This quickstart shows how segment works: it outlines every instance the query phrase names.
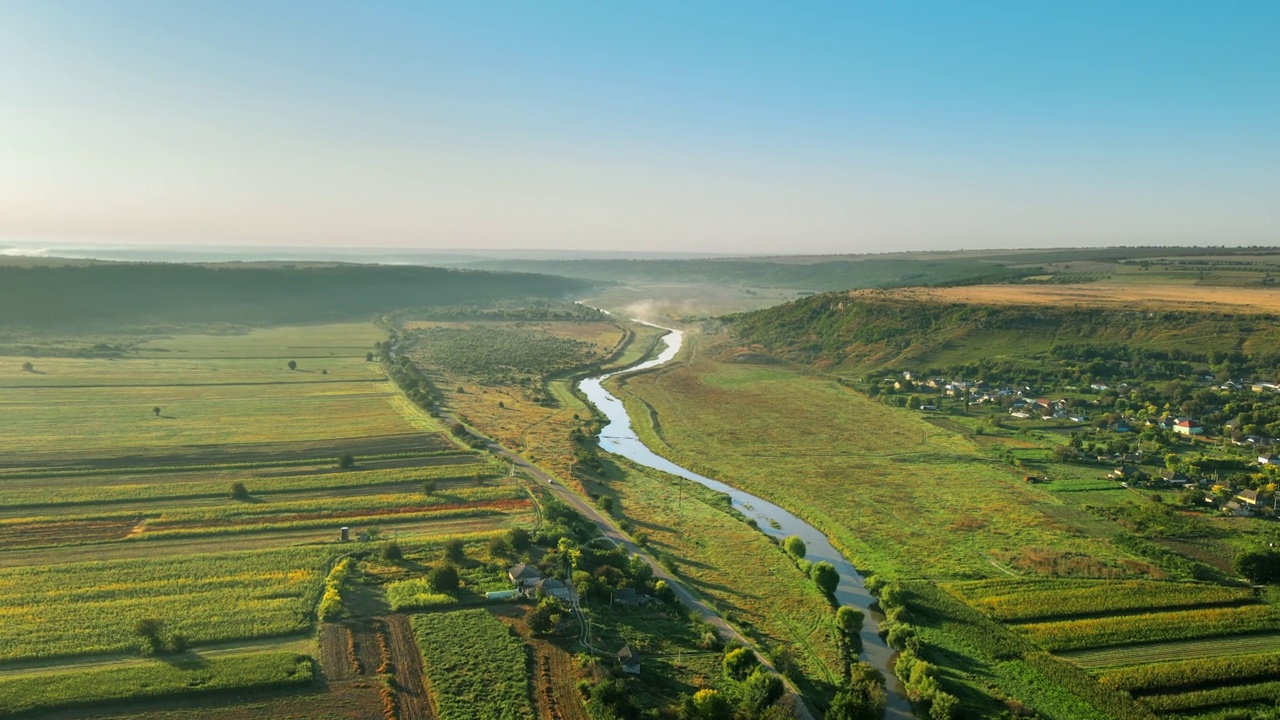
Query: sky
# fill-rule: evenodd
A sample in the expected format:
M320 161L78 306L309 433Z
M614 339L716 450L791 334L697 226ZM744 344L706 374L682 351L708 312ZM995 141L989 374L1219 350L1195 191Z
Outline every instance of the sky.
M0 242L381 248L509 248L724 253L850 253L995 247L1175 244L1280 245L1280 2L1146 0L960 0L492 2L264 2L0 0Z

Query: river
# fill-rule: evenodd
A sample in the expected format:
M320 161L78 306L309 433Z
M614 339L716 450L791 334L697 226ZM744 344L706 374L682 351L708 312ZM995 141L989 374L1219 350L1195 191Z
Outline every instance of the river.
M864 611L866 617L862 633L863 659L885 674L887 685L887 717L891 720L907 720L914 717L901 684L890 670L893 652L878 635L880 614L871 610L872 598L856 570L817 529L781 507L724 483L691 471L656 454L638 438L622 402L602 386L609 377L641 371L666 364L675 358L683 345L683 331L662 327L669 332L661 340L666 344L657 357L630 367L581 381L578 387L608 420L599 437L600 447L610 453L624 457L640 465L688 479L730 496L733 506L746 516L755 520L763 532L779 540L792 535L802 538L807 545L806 559L814 562L825 561L831 563L840 574L840 582L834 597L839 604L854 606Z

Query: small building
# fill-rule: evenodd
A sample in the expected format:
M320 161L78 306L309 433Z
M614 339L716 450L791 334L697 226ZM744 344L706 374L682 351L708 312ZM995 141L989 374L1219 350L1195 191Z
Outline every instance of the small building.
M485 593L485 598L488 600L501 601L514 599L520 596L520 590L511 589L513 590L491 591Z
M625 645L618 653L618 657L621 669L624 674L639 675L641 671L640 662L638 655L632 651L629 645Z
M1189 419L1181 419L1176 421L1173 428L1175 432L1186 435L1194 436L1203 434L1203 428L1199 423Z
M1280 464L1280 458L1274 454L1265 454L1258 457L1257 461L1260 465L1275 464Z
M542 594L567 602L571 600L571 594L568 587L561 581L555 578L545 578L534 583L533 587L535 591L541 591Z
M1182 473L1174 470L1165 470L1161 475L1165 482L1172 486L1184 486L1188 484L1189 478Z
M640 604L639 596L633 588L620 588L614 590L612 594L612 602L618 605L632 606Z
M530 565L522 563L509 568L507 573L510 581L518 588L533 586L542 579L540 572L534 567Z
M1235 495L1235 499L1241 503L1252 507L1256 507L1260 505L1259 494L1257 490L1249 489L1251 490L1245 490Z
M1251 508L1233 500L1226 503L1223 507L1224 512L1237 517L1245 517L1250 516L1254 513Z

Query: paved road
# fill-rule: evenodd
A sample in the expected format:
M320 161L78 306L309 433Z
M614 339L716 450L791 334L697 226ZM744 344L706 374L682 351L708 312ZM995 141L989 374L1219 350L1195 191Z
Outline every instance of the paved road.
M506 448L469 425L462 423L473 434L485 440L487 449L494 454L511 462L548 488L556 497L596 524L604 537L645 561L654 570L654 576L665 581L685 605L711 626L724 641L751 647L762 664L771 671L777 672L770 660L757 650L752 642L726 622L646 551L631 541L617 526L611 517L603 514L594 506L520 455ZM796 706L798 716L803 720L813 720L794 685L784 677L784 681L797 699ZM461 422L454 414L435 404L431 409L435 415L450 425Z

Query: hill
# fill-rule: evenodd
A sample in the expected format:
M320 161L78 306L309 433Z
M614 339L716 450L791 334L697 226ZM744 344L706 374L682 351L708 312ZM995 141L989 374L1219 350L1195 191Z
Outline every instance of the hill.
M1032 270L1015 270L990 262L966 259L931 260L899 258L870 258L863 256L833 260L817 260L810 258L794 258L618 260L572 260L496 261L473 264L476 268L508 270L522 269L590 280L630 283L703 283L817 291L851 288L874 288L1002 281L1030 274Z
M1056 345L1119 346L1177 360L1207 362L1214 353L1238 354L1256 368L1280 366L1280 335L1274 314L1266 307L1211 304L1199 310L1163 309L1158 297L1147 302L1116 303L1106 297L1068 305L1065 300L1023 297L1019 286L998 286L1005 294L978 292L966 295L972 288L890 292L869 291L825 293L776 307L725 317L728 330L738 344L793 362L841 372L856 372L885 368L946 368L999 357L1046 359Z
M524 298L561 298L591 286L581 280L533 274L400 266L356 265L299 266L283 264L205 266L151 263L98 264L21 267L0 265L0 328L44 332L90 329L216 323L296 323L361 318L406 307L447 306Z

